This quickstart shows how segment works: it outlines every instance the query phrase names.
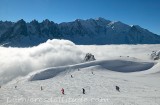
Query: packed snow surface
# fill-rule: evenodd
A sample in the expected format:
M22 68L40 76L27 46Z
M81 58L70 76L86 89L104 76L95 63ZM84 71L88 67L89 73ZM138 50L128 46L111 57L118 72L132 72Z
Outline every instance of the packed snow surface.
M160 105L160 60L153 61L155 60L150 59L150 54L154 51L159 51L160 45L106 45L100 46L94 45L88 46L76 45L70 41L62 40L50 40L40 45L29 48L7 48L1 47L0 58L4 58L0 62L1 67L0 76L1 85L0 90L0 101L1 105ZM84 58L86 53L91 53L95 56L96 60L88 62L84 62ZM82 92L82 88L84 88L86 93L84 95ZM64 95L60 92L63 87L64 89ZM120 89L119 91L115 90L117 85Z

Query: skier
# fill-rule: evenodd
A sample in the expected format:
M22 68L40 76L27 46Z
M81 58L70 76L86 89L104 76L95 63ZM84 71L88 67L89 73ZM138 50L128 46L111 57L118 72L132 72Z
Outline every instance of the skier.
M72 74L71 77L72 78L73 78Z
M120 90L119 86L116 86L116 90L120 92Z
M43 87L41 85L41 90L43 90Z
M62 87L61 91L64 96L64 89Z
M82 88L83 92L83 94L85 94L85 90L86 89Z
M17 86L14 87L17 88Z

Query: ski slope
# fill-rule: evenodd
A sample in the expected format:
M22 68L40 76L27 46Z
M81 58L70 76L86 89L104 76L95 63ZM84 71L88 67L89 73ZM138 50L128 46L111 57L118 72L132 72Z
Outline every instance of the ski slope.
M160 105L160 62L158 59L157 61L151 60L149 54L154 50L159 50L160 45L110 45L98 46L94 45L92 46L88 46L76 45L76 50L78 49L82 51L81 54L89 52L95 55L96 59L95 61L74 63L73 64L56 66L43 68L39 70L32 71L28 74L24 76L18 76L11 81L1 86L0 91L0 105ZM61 89L64 87L65 95L61 95ZM120 86L120 93L116 90L115 86ZM84 88L87 94L82 94L82 88ZM72 79L71 74L73 77Z
M27 76L22 78L18 78L9 83L0 89L0 101L2 105L44 105L86 105L144 105L160 105L160 83L159 85L160 78L154 72L147 74L143 73L142 69L148 69L149 72L156 64L152 62L136 62L134 59L124 58L117 60L95 61L79 64L67 66L50 68L35 72L32 73ZM65 90L65 95L62 95L60 91L63 87ZM120 86L120 92L116 91L115 86ZM86 89L86 94L82 94L82 88ZM135 70L136 72L141 71L140 75L135 74ZM41 91L41 85L44 88ZM70 78L72 74L73 78ZM132 70L127 67L129 66ZM138 63L137 67L135 65ZM120 68L120 71L117 69Z

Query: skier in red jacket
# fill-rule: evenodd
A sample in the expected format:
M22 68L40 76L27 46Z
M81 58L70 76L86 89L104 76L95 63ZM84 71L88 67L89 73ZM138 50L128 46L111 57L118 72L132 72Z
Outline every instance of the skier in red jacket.
M64 96L64 89L62 87L61 91Z

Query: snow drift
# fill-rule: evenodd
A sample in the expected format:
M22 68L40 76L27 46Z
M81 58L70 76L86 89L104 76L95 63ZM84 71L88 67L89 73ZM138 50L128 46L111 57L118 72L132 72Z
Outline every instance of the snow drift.
M32 81L39 80L43 80L55 77L56 76L62 72L68 72L77 70L83 68L85 68L93 66L97 66L102 69L103 68L105 70L109 70L113 71L126 73L135 72L144 71L149 69L153 67L155 63L151 62L136 62L133 60L116 59L114 60L107 60L95 61L84 63L74 65L58 67L48 68L41 71L39 71L29 75L29 80Z
M0 85L5 83L19 76L23 76L35 70L43 69L46 68L54 66L61 66L78 63L82 61L85 54L83 54L81 50L79 50L75 44L69 41L65 40L60 40L55 39L51 40L48 40L47 42L34 47L28 48L16 48L8 47L10 48L0 47L0 68L1 66L0 73Z

